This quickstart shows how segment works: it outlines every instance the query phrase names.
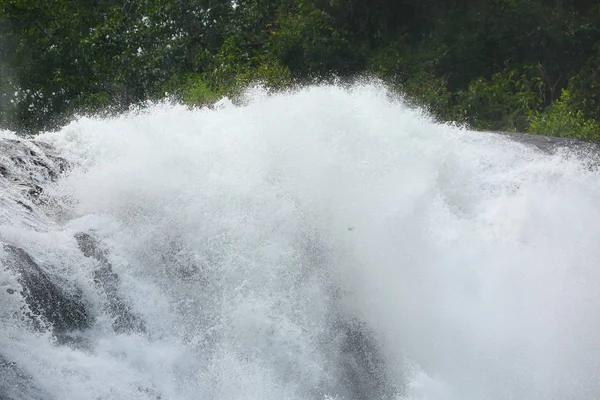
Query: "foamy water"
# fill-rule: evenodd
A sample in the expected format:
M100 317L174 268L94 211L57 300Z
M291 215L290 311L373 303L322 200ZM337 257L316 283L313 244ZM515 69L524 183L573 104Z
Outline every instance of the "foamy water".
M32 376L32 384L56 399L395 399L434 400L507 399L596 399L600 397L600 173L585 160L566 150L549 154L499 136L439 125L387 96L383 88L370 83L346 89L330 86L308 88L292 94L269 96L259 91L249 93L248 105L236 106L224 100L215 109L192 110L176 105L157 105L145 111L108 119L82 119L37 139L52 144L75 167L46 191L59 202L46 210L44 222L37 227L19 224L19 214L0 225L0 238L23 247L38 261L81 290L95 320L91 328L76 334L80 340L66 345L57 343L49 333L36 333L14 316L19 300L0 291L0 352ZM120 279L119 293L146 324L146 333L114 333L103 295L92 280L97 261L82 255L73 236L80 231L93 232L106 247L108 259ZM0 286L15 279L9 272L0 270Z

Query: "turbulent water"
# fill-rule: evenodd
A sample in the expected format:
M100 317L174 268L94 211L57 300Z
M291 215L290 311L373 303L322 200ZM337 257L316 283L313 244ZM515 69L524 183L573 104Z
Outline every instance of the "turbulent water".
M75 329L53 330L28 306L14 269L0 268L0 390L2 399L398 399L407 400L543 399L598 399L600 392L600 178L593 155L582 155L572 149L545 151L504 137L435 124L422 114L389 97L381 87L369 84L345 88L330 86L308 88L292 94L269 96L259 91L249 92L247 104L237 107L225 100L212 109L192 110L176 105L161 105L109 119L79 119L58 132L41 135L36 141L51 145L71 166L58 178L43 185L46 200L24 207L4 204L0 219L0 242L21 248L87 310ZM4 246L4 260L15 256L17 250Z

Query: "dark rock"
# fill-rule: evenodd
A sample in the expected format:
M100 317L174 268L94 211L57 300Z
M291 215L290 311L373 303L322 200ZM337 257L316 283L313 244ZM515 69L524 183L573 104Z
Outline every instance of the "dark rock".
M50 169L52 171L51 175L57 177L68 170L70 166L67 160L60 156L52 146L46 143L42 142L32 141L34 143L42 150L46 158L51 161L52 165Z
M28 191L27 193L29 197L36 198L36 199L39 198L43 191L42 187L41 187L38 185L34 184Z
M84 352L91 353L94 351L94 347L93 340L88 337L85 332L79 331L70 331L57 336L55 343L58 345L65 346Z
M24 208L30 212L33 212L33 208L30 206L26 204L19 200L17 200L16 203L20 205Z
M49 400L53 398L44 391L38 388L31 376L17 366L16 363L9 361L0 354L0 400Z
M600 150L600 146L597 144L569 138L556 137L540 135L515 133L511 132L494 132L494 134L505 136L514 141L538 148L538 149L548 153L553 153L560 149L564 149L565 148L589 154L598 154Z
M78 296L67 293L39 266L29 254L19 247L9 244L4 244L5 259L4 266L17 273L17 279L22 287L21 294L30 308L32 315L30 315L37 329L41 329L38 317L52 326L54 332L58 333L87 328L91 325L92 319L88 313L84 304Z
M382 399L394 399L397 393L397 388L390 382L385 361L374 335L367 329L365 325L355 320L340 322L336 329L341 336L341 351L339 379L343 398L348 398L357 400Z
M137 332L141 333L145 332L145 326L142 320L131 311L131 307L120 297L118 292L120 280L117 274L113 272L112 267L107 258L107 251L102 248L97 239L88 233L80 232L74 235L78 245L84 256L93 258L98 261L99 267L94 271L93 276L95 283L104 293L106 297L106 308L110 315L114 318L113 329L118 333Z
M12 185L16 186L22 194L22 203L29 202L38 205L45 203L43 185L56 180L62 173L68 170L69 166L68 162L64 159L49 145L32 141L23 141L8 139L0 139L0 179L4 179Z
M109 264L108 260L106 256L107 252L99 246L98 240L91 235L83 232L78 232L74 236L78 244L79 249L81 250L85 257L91 257L97 260L102 264Z

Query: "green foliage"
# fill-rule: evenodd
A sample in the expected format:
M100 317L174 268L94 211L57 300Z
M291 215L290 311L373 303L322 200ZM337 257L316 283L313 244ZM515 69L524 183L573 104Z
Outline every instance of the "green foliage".
M258 64L254 60L245 45L244 39L240 36L233 36L226 39L212 61L210 66L213 66L209 72L211 81L215 87L221 88L223 90L230 90L235 87L239 87L239 83L240 76L247 73Z
M206 80L200 75L189 75L179 90L179 93L182 101L188 104L196 106L204 106L211 105L222 97L222 95L212 90Z
M159 99L167 94L193 105L208 105L222 96L236 97L249 85L259 83L273 90L283 90L293 85L335 78L351 78L369 73L381 78L411 102L422 106L439 120L463 122L477 129L552 132L590 139L600 118L600 4L575 0L479 0L468 2L460 0L175 0L104 1L74 0L0 0L0 126L27 132L57 128L75 113L117 110L148 99Z
M527 117L532 110L536 110L543 106L545 99L544 84L534 68L527 68L527 73L522 73L516 70L505 71L494 74L491 79L478 78L471 82L466 90L457 92L456 103L457 114L466 122L477 129L494 130L504 130L521 131L527 128L528 121Z
M384 46L374 50L367 61L367 66L368 70L377 76L384 79L393 77L395 78L400 74L404 73L406 68L405 55L406 54L405 49L400 49L396 47L388 46Z
M152 0L124 2L113 0L98 2L75 0L50 0L41 2L30 0L0 0L1 43L9 43L1 48L0 70L12 72L9 79L0 79L0 121L2 125L29 131L52 128L62 123L74 112L95 112L108 107L112 109L163 96L162 88L173 76L194 72L202 67L194 64L199 53L216 51L222 42L223 25L220 20L228 19L232 8L231 1L191 0L184 1Z
M569 91L564 89L559 99L555 100L550 109L545 112L534 111L530 117L531 121L529 127L529 133L566 137L589 141L600 141L600 124L595 120L585 118L583 111L575 108L571 102L571 95Z
M333 74L344 76L360 71L364 64L363 58L359 49L355 47L333 26L335 21L325 10L316 7L307 1L298 1L296 5L277 20L278 29L271 36L267 45L270 51L279 62L289 68L293 77L303 78L331 76Z
M583 113L586 118L600 120L600 45L599 45L594 56L587 60L578 73L570 79L568 87L569 91L569 101L572 105Z
M256 68L241 76L240 77L240 84L244 87L254 84L259 84L265 87L276 91L286 89L292 85L291 71L288 67L275 63L266 62L261 64Z
M422 71L409 75L404 75L398 79L400 83L398 87L400 92L413 104L422 106L434 117L440 121L456 120L453 107L451 94L447 89L447 82L445 78L436 76L434 74Z

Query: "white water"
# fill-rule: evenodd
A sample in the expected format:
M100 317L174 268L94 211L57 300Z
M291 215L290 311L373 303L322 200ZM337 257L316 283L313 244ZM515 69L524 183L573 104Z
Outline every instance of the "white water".
M22 245L44 264L53 265L82 288L96 318L95 326L81 334L88 344L80 348L54 344L49 335L35 334L3 313L0 340L1 351L33 376L37 385L57 399L253 399L292 399L377 398L379 392L359 394L348 381L352 352L344 341L343 324L358 326L380 352L379 377L398 399L433 400L508 399L598 399L600 388L600 173L567 151L550 155L496 135L477 133L439 125L387 97L377 84L350 88L318 87L272 97L253 92L248 105L240 108L223 101L215 110L189 110L180 106L155 106L148 111L105 120L83 119L40 139L54 145L77 166L51 190L64 204L61 216L37 229L1 224L0 237ZM121 292L147 324L147 334L115 334L90 276L95 263L81 254L73 237L74 232L94 230L108 248L108 258L121 279ZM11 298L1 291L0 304L9 311Z

